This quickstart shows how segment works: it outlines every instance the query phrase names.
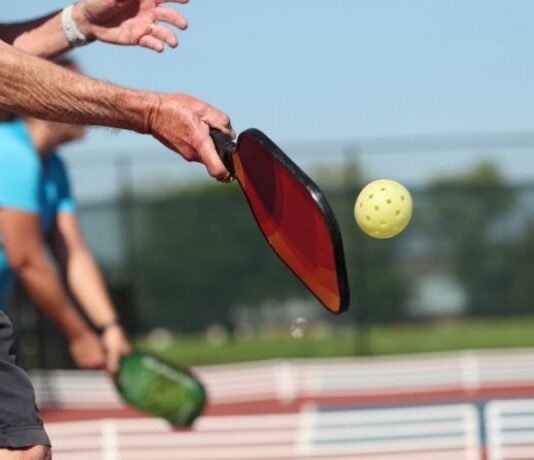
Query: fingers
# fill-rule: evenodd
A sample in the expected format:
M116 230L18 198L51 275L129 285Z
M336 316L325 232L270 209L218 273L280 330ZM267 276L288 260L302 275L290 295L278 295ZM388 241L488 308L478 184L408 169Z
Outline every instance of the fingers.
M231 125L230 117L225 113L218 110L212 107L209 107L209 110L207 110L201 120L206 123L209 127L214 128L222 132L228 136L233 139L237 136Z
M188 0L156 0L156 3L159 5L165 3L173 3L186 4L190 1Z
M119 360L121 356L121 354L118 349L108 349L107 351L106 362L106 370L112 375L117 373L119 364Z
M105 359L103 354L98 356L94 355L89 357L84 357L79 359L75 359L77 366L83 369L93 370L98 369L102 369L105 364Z
M160 21L176 27L181 30L187 29L188 23L184 16L183 16L175 10L171 8L165 7L158 7L154 9L154 16L156 21Z
M159 40L151 35L144 35L139 41L139 45L148 49L149 49L153 50L159 53L163 52L164 48L164 43L160 40Z
M178 40L174 32L165 26L159 23L158 21L163 22L176 27L184 31L188 26L186 19L176 11L170 8L163 7L159 7L154 10L154 21L146 34L139 40L139 44L144 47L155 51L159 53L163 52L165 43L172 48L176 48L178 45Z
M229 116L225 113L214 108L208 104L201 121L206 124L206 137L200 147L198 152L202 161L205 165L210 175L220 181L228 183L231 179L227 170L217 152L214 144L209 134L209 128L215 128L233 139L237 136L232 128Z
M85 336L70 343L70 347L72 356L75 362L79 367L87 369L98 369L103 368L106 362L105 357L104 350L100 342L96 336L92 334L88 334Z
M208 135L198 149L198 153L202 162L205 166L209 174L216 179L221 181L227 177L228 172L219 156L217 152L214 144L210 136Z
M121 329L117 327L106 332L102 339L103 339L103 344L106 354L106 364L105 362L106 370L112 375L117 373L121 357L130 352L131 348Z
M162 43L167 43L170 47L174 48L178 46L178 41L176 36L173 32L161 25L158 24L153 27L151 31L151 35Z

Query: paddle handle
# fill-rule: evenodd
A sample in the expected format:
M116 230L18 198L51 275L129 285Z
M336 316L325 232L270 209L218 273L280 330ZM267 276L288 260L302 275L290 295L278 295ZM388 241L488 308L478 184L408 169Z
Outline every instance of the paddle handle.
M233 142L231 138L222 132L218 130L212 128L210 131L210 136L213 141L218 154L227 170L234 176L234 168L232 159L232 155L237 148L236 142Z

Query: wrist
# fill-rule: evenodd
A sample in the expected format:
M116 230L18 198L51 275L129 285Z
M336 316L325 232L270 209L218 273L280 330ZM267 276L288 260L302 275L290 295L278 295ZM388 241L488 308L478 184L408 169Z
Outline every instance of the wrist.
M115 318L101 325L97 326L97 330L100 336L104 335L106 332L112 329L121 327L118 319L116 318Z
M157 123L157 115L160 111L161 102L161 95L157 93L132 90L128 90L120 95L118 103L120 107L124 107L129 116L131 123L130 129L141 134L154 134Z
M92 25L89 21L87 15L85 14L85 10L84 1L72 4L71 18L73 25L85 40L84 44L88 42L94 41L96 37L93 31Z
M91 330L89 328L81 318L76 314L71 315L67 314L64 323L61 328L69 341L74 341L86 335L91 334Z

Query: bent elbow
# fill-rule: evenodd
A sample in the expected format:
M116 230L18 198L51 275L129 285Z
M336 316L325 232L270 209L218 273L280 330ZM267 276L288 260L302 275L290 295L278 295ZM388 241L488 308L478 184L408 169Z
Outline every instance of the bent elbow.
M39 270L46 264L45 259L43 255L39 254L16 254L8 258L10 259L8 261L10 267L19 277L24 278L28 272L34 272L35 270Z

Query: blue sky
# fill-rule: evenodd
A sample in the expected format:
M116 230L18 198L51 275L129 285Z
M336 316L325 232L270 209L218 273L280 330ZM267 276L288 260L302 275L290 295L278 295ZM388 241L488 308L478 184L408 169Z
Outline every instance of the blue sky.
M141 49L128 49L95 44L75 53L88 74L122 85L168 92L187 92L208 101L229 113L238 132L250 126L259 127L284 146L301 141L328 140L342 142L372 137L476 132L499 133L532 129L534 118L534 2L526 0L192 0L188 6L177 6L190 21L190 30L180 34L181 46L160 55ZM156 142L136 135L98 129L92 131L85 142L73 149L73 163L96 157L95 152L109 160L115 151L144 152L161 150ZM18 0L2 8L1 21L33 17L64 6L70 2L47 0ZM496 152L510 176L534 175L534 167L527 154L510 152L507 158ZM385 160L371 160L377 163L376 174L387 174ZM396 173L402 176L404 160L397 160ZM406 180L410 180L413 166L406 166ZM451 162L469 161L463 154ZM150 158L164 158L163 151ZM440 155L434 155L439 167Z

